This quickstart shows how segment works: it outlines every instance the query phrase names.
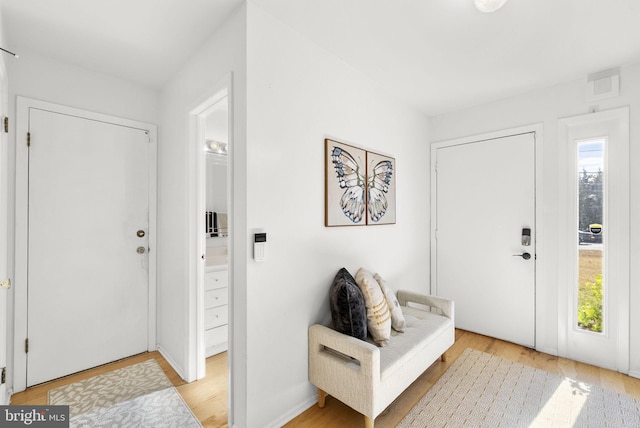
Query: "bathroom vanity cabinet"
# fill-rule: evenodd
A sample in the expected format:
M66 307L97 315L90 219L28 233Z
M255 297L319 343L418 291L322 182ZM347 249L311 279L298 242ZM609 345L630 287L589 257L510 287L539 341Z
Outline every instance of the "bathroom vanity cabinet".
M206 355L208 357L228 350L228 298L229 292L228 287L229 283L227 265L221 266L207 266L205 272L204 319L205 333Z

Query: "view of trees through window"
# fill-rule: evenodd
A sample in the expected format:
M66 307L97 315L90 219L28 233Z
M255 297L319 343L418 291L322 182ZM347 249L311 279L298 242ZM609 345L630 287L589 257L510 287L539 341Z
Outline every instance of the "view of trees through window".
M578 206L578 283L577 320L578 328L595 332L602 332L604 320L603 313L604 288L605 281L603 265L604 244L603 237L606 232L604 213L604 179L603 174L605 141L601 139L579 142L577 151L578 163L578 184L577 188Z

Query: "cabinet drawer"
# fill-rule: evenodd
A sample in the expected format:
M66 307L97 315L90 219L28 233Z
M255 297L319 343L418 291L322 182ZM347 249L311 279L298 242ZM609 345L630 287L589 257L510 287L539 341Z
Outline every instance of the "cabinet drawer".
M224 325L228 323L228 306L225 305L209 309L205 309L205 329L208 329Z
M224 343L228 342L228 327L226 326L222 326L206 330L205 333L205 344L207 348Z
M229 286L228 285L228 270L222 271L207 272L205 275L205 290L210 290Z
M204 302L204 308L207 309L223 305L227 305L228 301L228 288L227 287L205 291Z

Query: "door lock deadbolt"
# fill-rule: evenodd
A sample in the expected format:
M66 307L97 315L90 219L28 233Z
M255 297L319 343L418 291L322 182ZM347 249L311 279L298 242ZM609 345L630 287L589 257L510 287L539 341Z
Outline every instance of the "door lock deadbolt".
M142 238L146 235L145 234L144 230L138 230L136 234L138 236L136 237Z
M138 250L136 250L138 254L144 254L146 250L145 249L145 248L141 246L136 249Z

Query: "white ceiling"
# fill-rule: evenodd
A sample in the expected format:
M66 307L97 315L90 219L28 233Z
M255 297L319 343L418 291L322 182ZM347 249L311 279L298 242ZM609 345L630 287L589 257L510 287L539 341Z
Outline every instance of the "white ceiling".
M161 87L204 42L241 2L240 0L0 0L2 9L4 30L7 37L7 48L19 54L23 51L43 54L90 69L99 71L152 87Z
M485 14L476 10L471 0L250 0L255 4L402 98L429 114L436 114L476 105L574 79L586 78L587 74L640 61L640 0L509 0L504 8L493 14ZM70 62L154 87L161 87L202 44L242 1L234 0L1 0L5 30L8 37L8 49L40 52Z

